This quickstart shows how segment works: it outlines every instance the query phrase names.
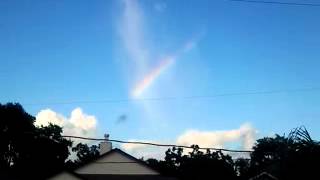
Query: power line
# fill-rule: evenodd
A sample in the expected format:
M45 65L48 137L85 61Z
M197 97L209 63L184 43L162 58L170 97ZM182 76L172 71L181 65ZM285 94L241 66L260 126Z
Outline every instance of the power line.
M118 143L127 144L135 144L152 146L163 147L172 147L183 148L194 149L194 147L190 146L183 145L169 144L164 144L147 142L139 141L127 141L112 139L100 138L96 138L77 136L67 135L63 135L60 137L66 138L70 138L86 140L95 141L105 141ZM206 150L223 151L227 152L242 153L250 153L254 151L246 150L238 150L223 148L219 148L209 147L203 148L205 147L200 147L197 149ZM33 132L24 132L22 133L29 134L36 134ZM48 138L47 136L43 136L43 137Z
M309 91L319 91L320 89L320 88L314 88L309 88L288 89L278 90L256 91L239 92L231 93L226 93L210 95L205 95L183 96L162 97L146 98L142 98L128 99L130 98L122 99L113 99L97 100L69 101L38 103L25 103L24 105L34 106L39 105L58 105L79 104L94 104L115 103L123 103L145 101L161 101L182 100L203 99L208 99L218 97L236 96L253 95L271 94L286 93L308 92Z
M267 1L261 0L263 1L257 0L229 0L227 1L241 2L248 3L252 3L269 4L283 5L298 6L309 6L320 7L320 4L310 3L303 3L289 2L273 1Z
M193 149L193 147L184 145L168 144L163 144L147 142L137 141L127 141L111 139L105 140L107 139L101 138L90 138L86 137L74 136L73 136L66 135L61 137L68 138L73 138L86 140L101 141L106 141L119 143L130 144L148 145L152 146L163 147L171 147L186 148ZM199 147L199 149L204 150L208 150L223 151L227 152L246 153L250 153L254 151L244 150L235 150L223 148L206 147L208 148Z

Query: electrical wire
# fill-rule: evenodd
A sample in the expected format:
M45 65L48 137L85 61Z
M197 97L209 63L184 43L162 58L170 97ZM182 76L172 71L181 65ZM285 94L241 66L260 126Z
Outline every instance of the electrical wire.
M61 137L67 138L71 138L87 140L100 141L104 141L120 143L128 144L132 144L147 145L161 147L171 147L184 148L188 148L193 149L193 147L184 145L168 144L163 144L147 142L137 141L127 141L111 139L97 138L93 138L77 136L76 136L65 135ZM226 152L245 153L250 153L254 151L246 150L236 150L223 148L205 147L207 148L199 147L199 149L204 150L224 151Z
M227 0L229 1L238 2L251 3L268 4L284 5L295 6L307 6L320 7L320 4L310 3L304 3L288 2L274 1L254 0Z
M256 91L239 92L229 93L225 93L210 95L202 95L184 96L160 97L148 98L122 99L111 99L99 100L69 101L54 102L38 103L24 103L22 104L30 106L43 105L58 105L79 104L94 104L115 103L122 103L146 101L162 101L183 100L204 99L209 99L219 97L235 96L256 95L270 94L287 93L307 92L310 91L320 91L320 88L314 87L310 87L312 88L306 88L288 89L278 90Z

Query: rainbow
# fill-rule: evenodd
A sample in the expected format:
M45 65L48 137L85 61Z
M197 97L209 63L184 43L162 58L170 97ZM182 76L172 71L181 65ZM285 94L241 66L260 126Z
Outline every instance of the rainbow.
M169 56L168 56L160 61L160 63L147 74L136 84L134 86L131 92L131 96L134 98L139 98L145 90L149 88L154 81L167 69L178 59L181 54L185 53L192 49L196 45L196 41L194 40L187 42L175 55Z
M144 91L145 90L158 78L160 74L166 70L170 65L174 63L176 58L172 56L173 57L168 57L163 59L158 66L157 66L151 71L140 81L135 85L131 93L134 98L138 98Z

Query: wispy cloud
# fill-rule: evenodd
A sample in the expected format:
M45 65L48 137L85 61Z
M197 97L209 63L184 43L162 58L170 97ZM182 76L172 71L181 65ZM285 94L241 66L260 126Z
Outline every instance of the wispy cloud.
M186 53L196 46L198 40L200 36L193 37L179 49L172 52L176 52L172 54L167 54L164 59L160 59L159 63L155 66L149 66L150 62L156 61L149 58L157 56L154 54L150 54L150 46L146 45L147 34L145 30L145 22L142 8L139 5L138 1L134 0L124 0L123 3L124 9L121 20L120 25L120 30L121 38L127 53L129 57L134 63L134 67L131 68L132 72L131 73L133 77L134 81L132 87L129 91L131 98L137 98L141 97L146 90L156 81L156 79L178 59L185 53ZM168 6L162 2L158 2L154 4L155 9L162 10Z
M122 16L120 24L119 29L123 44L130 58L135 66L134 69L137 71L133 73L140 73L145 71L147 64L148 55L148 51L145 45L145 41L144 22L143 13L139 6L138 2L135 0L123 0L123 6L124 10Z
M70 135L88 137L95 137L96 135L97 121L95 117L91 115L88 115L83 112L81 108L76 108L71 112L70 117L66 117L50 109L47 109L41 110L36 116L35 126L48 126L49 124L50 123L55 124L62 127L63 129L63 135Z
M120 43L125 47L118 50L127 57L123 59L126 77L129 75L128 82L128 95L130 98L137 99L147 97L158 97L163 90L159 84L166 85L170 84L171 88L177 89L180 87L175 87L175 83L169 82L159 82L159 78L167 72L173 70L169 68L172 67L186 55L197 46L200 39L204 33L203 32L192 34L176 49L171 49L167 51L170 53L156 51L155 49L161 49L161 43L157 42L152 42L152 37L156 36L155 32L148 32L153 29L158 29L161 25L159 24L154 27L150 27L151 24L147 22L153 17L147 16L146 11L143 11L143 7L147 7L139 3L142 1L132 0L123 0L121 4L122 6L122 11L120 11L120 17L117 22L118 32L120 32ZM142 110L141 114L144 127L139 127L139 132L153 131L154 132L160 131L159 127L166 128L169 123L167 122L168 116L163 112L163 108L161 105L153 104L147 101L134 103ZM161 5L165 9L168 5ZM171 44L176 44L175 42Z

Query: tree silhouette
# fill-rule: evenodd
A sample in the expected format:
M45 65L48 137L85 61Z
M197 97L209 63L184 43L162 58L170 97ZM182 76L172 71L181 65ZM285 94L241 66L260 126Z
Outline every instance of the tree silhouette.
M246 180L250 178L249 172L250 168L250 161L249 159L239 158L234 161L235 170L239 178L237 179L242 180Z
M69 150L72 146L72 142L62 137L62 128L56 125L50 124L47 126L36 127L34 124L35 118L26 112L20 104L16 103L8 103L0 106L0 172L1 176L11 177L9 179L42 179L50 176L64 169L73 169L98 157L99 155L98 147L95 145L90 146L80 143L73 147L72 151L76 153L77 159L66 161L70 154Z
M155 159L148 159L146 162L151 166L157 169L165 175L178 177L180 179L235 179L236 177L232 158L228 155L224 155L222 152L218 151L217 152L208 150L205 152L200 151L198 145L193 145L193 150L187 154L184 154L182 148L176 148L174 147L166 151L165 161L159 161Z
M249 159L238 159L234 160L228 155L224 155L221 151L206 152L200 151L198 145L193 145L193 150L188 153L184 153L182 148L170 148L166 151L164 160L151 159L145 160L149 165L157 169L165 175L177 177L181 179L233 179L246 180L263 172L267 172L281 180L310 179L320 179L320 175L318 173L318 164L320 161L320 146L319 142L313 140L305 128L301 127L293 130L287 137L285 136L275 135L275 137L266 137L257 140Z
M266 171L274 175L280 179L320 179L320 177L317 171L318 164L320 161L320 147L319 142L312 140L309 134L305 128L301 127L295 129L290 133L288 137L276 135L275 137L271 138L270 137L266 138L259 139L256 144L253 148L254 152L251 155L250 171L251 175Z
M99 150L97 145L93 145L89 147L87 144L79 143L74 147L73 146L72 151L76 153L77 159L67 162L70 164L68 165L70 169L74 169L95 159L99 157Z
M30 134L26 134L23 132L34 132L35 128L33 125L34 117L26 113L23 109L21 105L9 103L5 105L0 104L0 163L0 168L3 170L8 170L16 165L20 155L25 151L24 142L33 136Z
M13 179L15 178L20 179L42 179L60 171L64 166L65 161L69 155L68 147L71 147L72 143L61 136L62 131L61 127L51 124L46 127L37 127L33 124L35 119L34 117L25 112L20 104L7 103L9 104L0 105L0 173L5 174Z

